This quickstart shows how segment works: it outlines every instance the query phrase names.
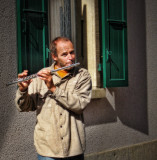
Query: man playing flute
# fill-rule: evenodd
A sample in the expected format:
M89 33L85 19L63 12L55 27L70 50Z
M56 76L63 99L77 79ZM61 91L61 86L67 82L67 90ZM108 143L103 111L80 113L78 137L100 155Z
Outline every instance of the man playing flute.
M60 159L75 160L84 160L85 142L85 134L83 118L83 112L85 108L91 99L91 91L92 89L91 78L87 70L83 68L77 67L70 68L56 72L52 75L50 71L51 70L71 65L71 64L75 63L75 55L74 48L72 42L68 38L62 37L57 37L51 42L50 47L51 55L54 61L54 63L49 67L43 69L37 73L37 78L19 83L15 101L17 107L19 111L23 112L34 111L36 110L37 114L37 121L34 132L34 142L37 152L38 156L38 160L56 160ZM18 78L22 78L27 76L27 69L20 74L19 73Z

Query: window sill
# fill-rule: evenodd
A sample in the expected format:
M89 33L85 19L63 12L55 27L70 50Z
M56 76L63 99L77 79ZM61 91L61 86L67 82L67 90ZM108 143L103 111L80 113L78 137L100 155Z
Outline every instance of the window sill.
M105 98L106 96L106 89L104 88L96 88L92 89L92 99L101 98Z

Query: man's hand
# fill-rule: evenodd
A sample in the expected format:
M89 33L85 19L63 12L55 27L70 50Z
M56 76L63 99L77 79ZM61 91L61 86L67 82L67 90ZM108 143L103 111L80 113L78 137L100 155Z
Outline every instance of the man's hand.
M27 90L29 85L32 81L33 80L29 80L27 81L23 81L25 82L18 83L19 89L22 93L23 92ZM22 73L18 74L18 78L23 78L27 76L28 72L28 70L24 70Z
M50 91L53 92L55 91L56 87L55 87L53 82L52 77L50 70L46 69L42 69L44 70L39 71L37 74L40 79L45 81L45 83Z

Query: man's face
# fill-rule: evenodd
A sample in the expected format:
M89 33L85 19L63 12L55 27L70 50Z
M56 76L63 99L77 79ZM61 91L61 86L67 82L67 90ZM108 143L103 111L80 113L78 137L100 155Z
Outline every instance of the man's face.
M68 66L74 63L75 61L75 56L73 44L69 41L59 41L57 44L57 56L53 55L52 54L52 58L56 61L56 65L60 68L66 66Z

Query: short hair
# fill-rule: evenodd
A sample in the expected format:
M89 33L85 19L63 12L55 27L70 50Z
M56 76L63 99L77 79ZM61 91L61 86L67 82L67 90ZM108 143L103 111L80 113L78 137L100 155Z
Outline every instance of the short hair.
M57 56L57 43L60 41L66 41L64 42L68 41L72 42L71 41L69 38L63 37L56 37L55 39L51 41L50 46L50 50L51 54L55 54L53 55Z

